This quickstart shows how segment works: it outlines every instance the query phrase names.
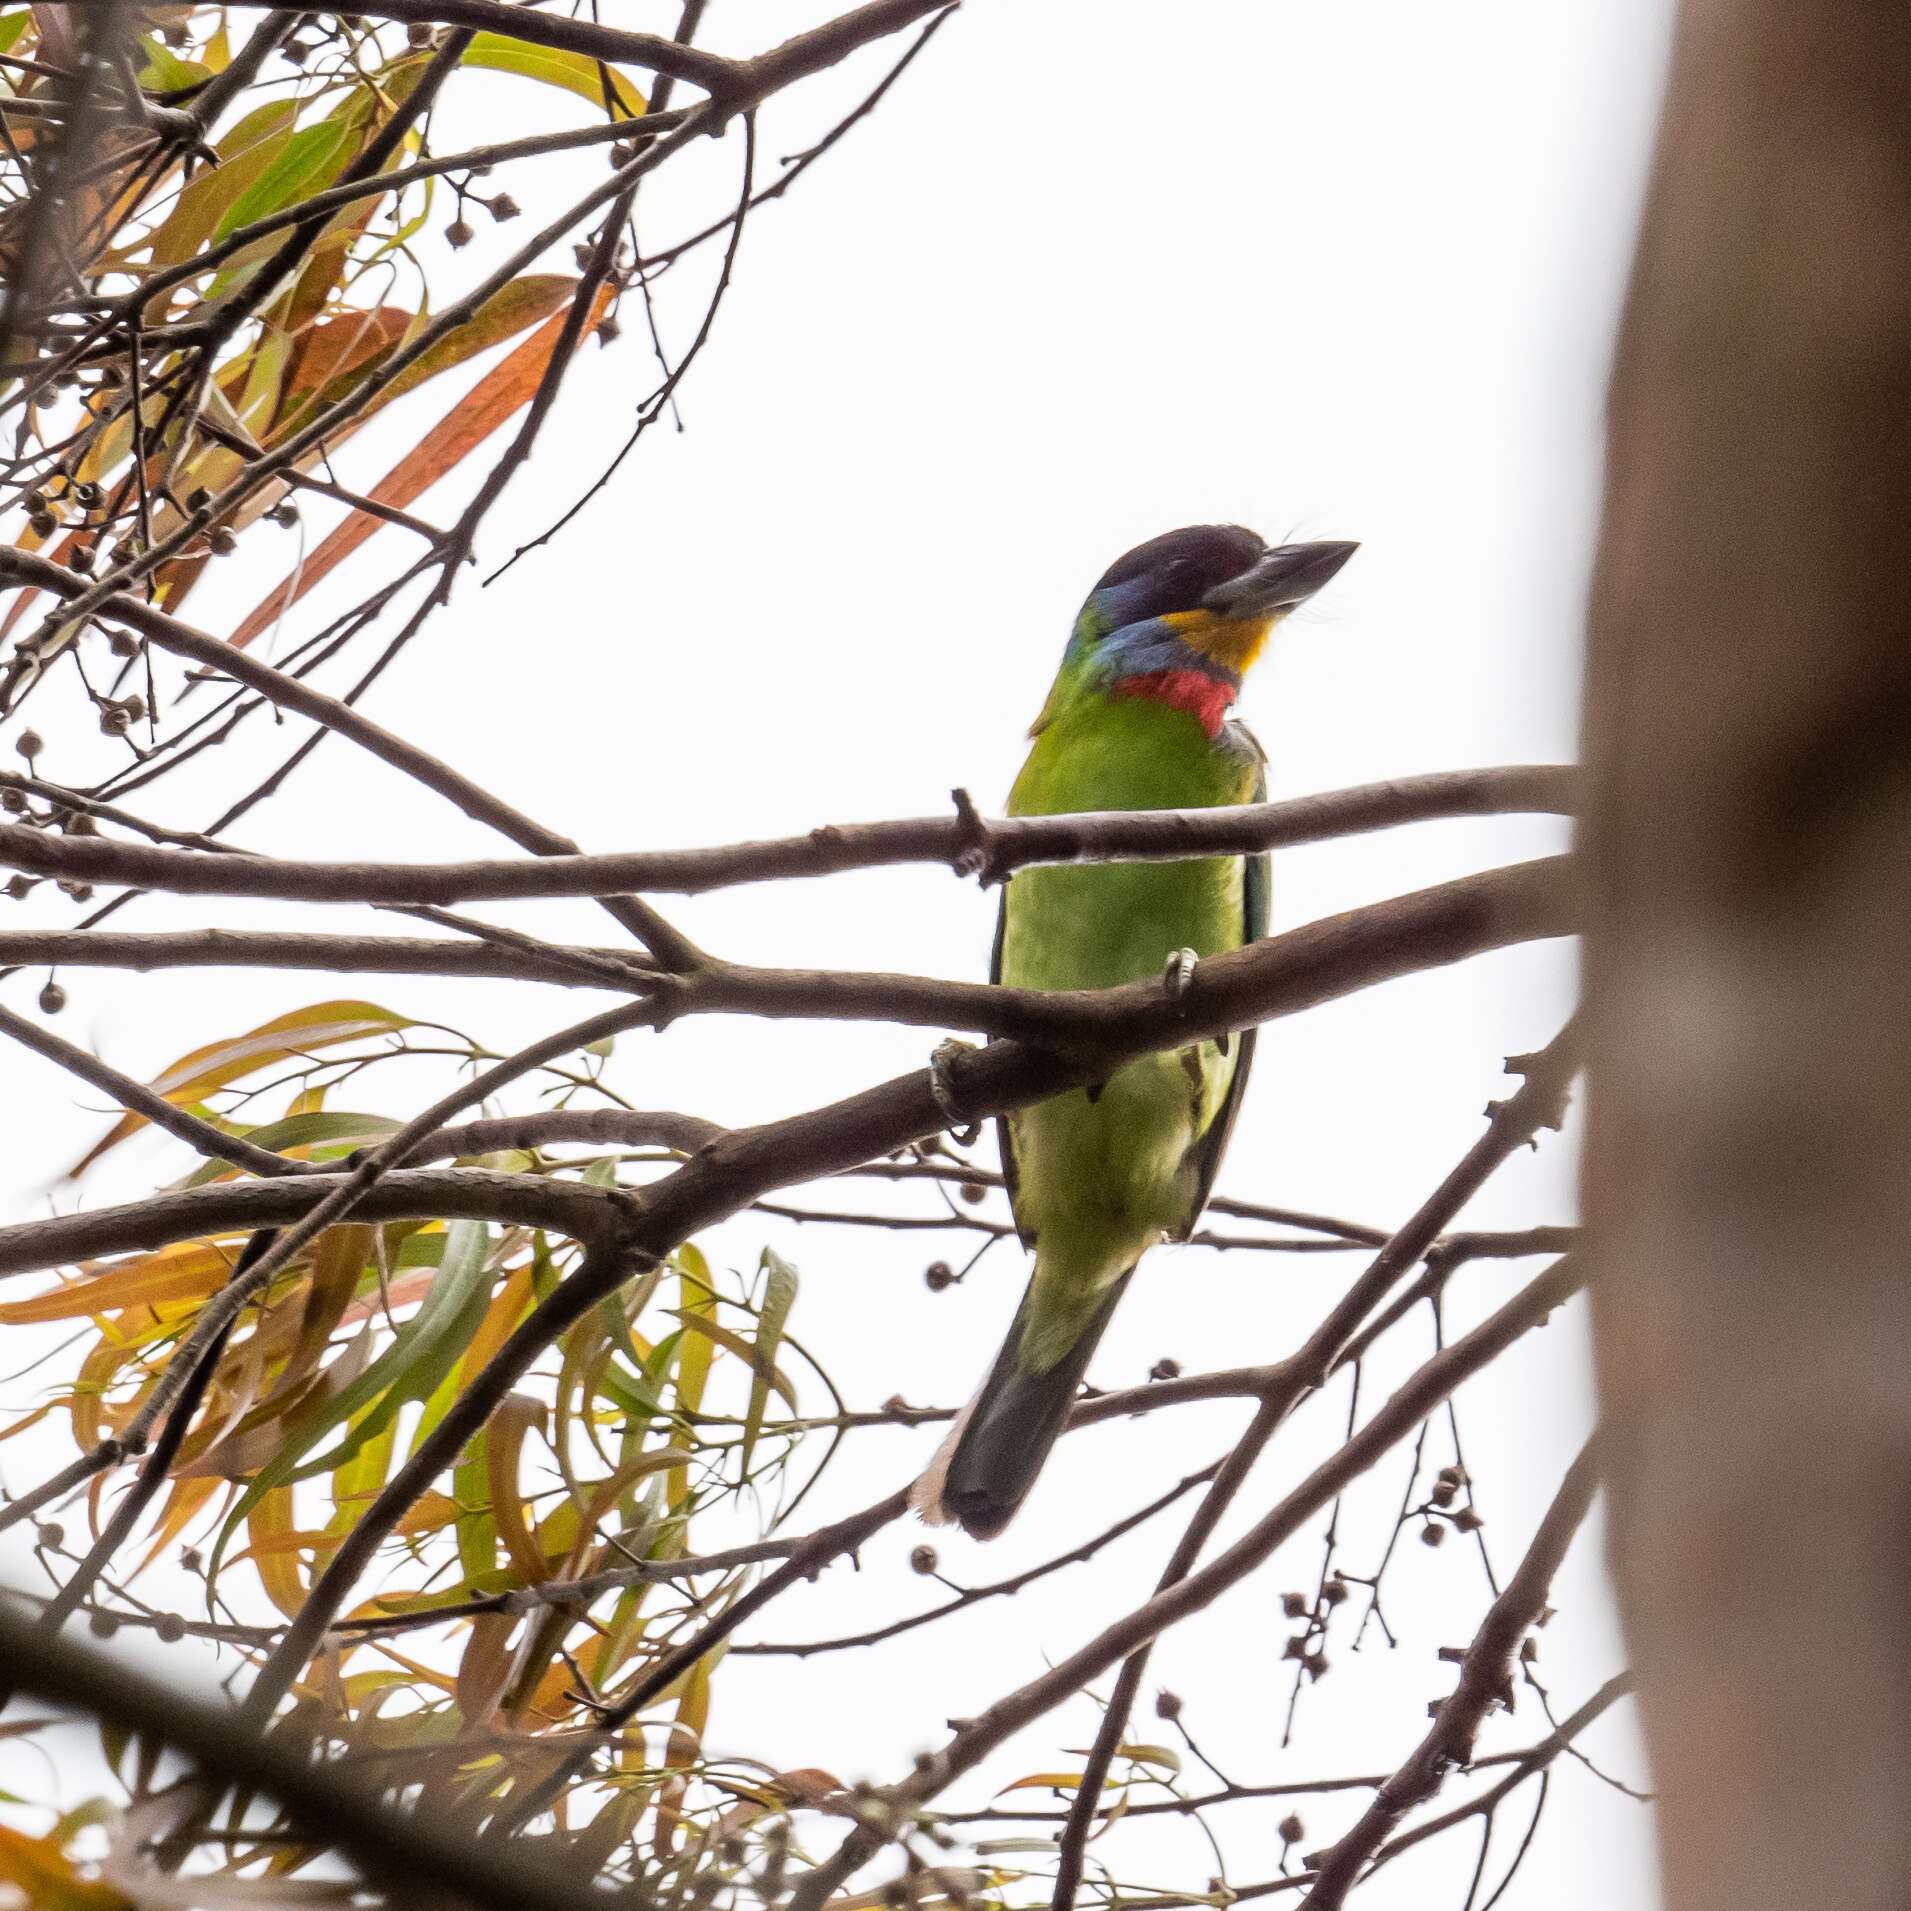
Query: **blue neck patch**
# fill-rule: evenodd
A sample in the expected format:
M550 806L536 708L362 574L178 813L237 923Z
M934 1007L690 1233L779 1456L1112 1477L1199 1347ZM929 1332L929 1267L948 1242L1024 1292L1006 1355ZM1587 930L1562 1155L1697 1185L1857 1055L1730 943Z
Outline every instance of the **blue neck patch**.
M1168 673L1196 673L1239 691L1241 675L1187 642L1177 631L1159 619L1150 619L1115 629L1095 647L1094 665L1111 683L1130 677Z

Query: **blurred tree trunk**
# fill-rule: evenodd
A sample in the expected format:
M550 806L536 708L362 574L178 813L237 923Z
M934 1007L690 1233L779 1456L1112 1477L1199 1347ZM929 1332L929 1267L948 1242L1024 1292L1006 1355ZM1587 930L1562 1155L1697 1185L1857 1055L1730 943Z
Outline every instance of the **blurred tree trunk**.
M1613 388L1606 529L1594 596L1587 715L1592 1081L1586 1205L1600 1244L1597 1344L1612 1451L1613 1551L1659 1788L1668 1900L1677 1911L1835 1903L1844 1911L1911 1904L1911 287L1911 6L1881 0L1687 0Z

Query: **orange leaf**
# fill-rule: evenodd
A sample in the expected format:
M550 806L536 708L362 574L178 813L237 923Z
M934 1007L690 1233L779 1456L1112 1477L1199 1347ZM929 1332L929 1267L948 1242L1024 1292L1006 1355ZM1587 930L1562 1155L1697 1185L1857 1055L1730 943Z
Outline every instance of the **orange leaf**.
M222 1482L215 1478L176 1481L147 1552L137 1566L126 1577L129 1582L143 1572L180 1533L219 1489Z
M0 1825L0 1879L21 1894L20 1901L43 1911L131 1911L132 1900L106 1885L81 1880L52 1839L36 1839Z
M536 1585L550 1577L552 1569L527 1527L524 1506L519 1496L520 1460L525 1434L544 1423L545 1403L528 1394L511 1393L495 1412L485 1433L493 1518L512 1565L527 1584Z
M205 1298L223 1286L230 1272L231 1256L209 1247L198 1245L169 1249L114 1268L90 1280L72 1283L26 1300L0 1305L0 1324L11 1326L40 1323L118 1311L126 1308Z
M287 424L301 422L306 400L321 394L336 380L353 371L401 340L412 323L412 314L401 307L389 305L372 310L347 310L331 317L316 319L300 334L284 378L285 406L274 428L282 431Z
M369 1002L346 1000L315 1004L269 1021L240 1037L209 1045L182 1057L148 1084L178 1106L202 1101L211 1092L258 1069L319 1048L410 1025L408 1020ZM68 1174L69 1179L81 1174L92 1162L147 1124L144 1116L129 1112Z
M483 376L467 395L369 494L374 501L400 508L407 506L473 451L533 397L563 328L565 315L559 312ZM246 647L377 531L385 521L357 511L336 528L307 559L301 569L278 586L251 612L229 640L237 647ZM590 317L594 321L609 300L611 287L600 289Z

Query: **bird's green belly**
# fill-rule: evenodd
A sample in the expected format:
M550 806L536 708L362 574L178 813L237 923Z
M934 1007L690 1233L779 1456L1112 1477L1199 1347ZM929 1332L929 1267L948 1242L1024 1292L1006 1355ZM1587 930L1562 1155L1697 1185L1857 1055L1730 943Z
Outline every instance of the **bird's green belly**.
M1031 1365L1041 1369L1067 1349L1104 1292L1154 1243L1189 1226L1199 1183L1191 1151L1221 1108L1237 1057L1210 1041L1130 1061L1094 1095L1079 1089L1011 1115L1007 1126L1016 1168L1018 1225L1038 1246L1037 1291L1025 1351ZM1161 973L1169 956L1185 946L1206 957L1240 945L1241 868L1234 860L1198 863L1040 868L1016 876L1004 932L1002 979L1015 985L1053 989L1109 986Z

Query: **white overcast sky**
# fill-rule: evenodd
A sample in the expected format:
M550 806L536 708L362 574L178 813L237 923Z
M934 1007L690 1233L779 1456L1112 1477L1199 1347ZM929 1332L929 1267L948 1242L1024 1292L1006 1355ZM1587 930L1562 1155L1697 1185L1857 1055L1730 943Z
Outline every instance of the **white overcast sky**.
M946 808L953 784L999 806L1080 596L1127 546L1179 523L1236 519L1270 537L1356 537L1359 558L1281 637L1244 696L1278 797L1457 765L1568 760L1574 747L1581 601L1597 505L1599 402L1668 33L1666 0L1152 0L969 0L873 118L751 229L711 346L682 392L685 432L658 431L560 545L457 603L371 699L371 710L593 848L711 841ZM1503 1055L1547 1040L1572 1001L1570 952L1548 944L1384 989L1270 1029L1222 1188L1386 1224L1405 1217L1475 1137ZM1313 1530L1273 1570L1165 1642L1156 1666L1221 1764L1256 1782L1394 1764L1452 1680L1433 1647L1465 1640L1482 1588L1464 1549L1408 1547L1391 1600L1401 1650L1339 1651L1290 1751L1276 1746L1286 1693L1273 1592L1315 1570ZM1167 1542L1152 1528L1098 1593L1067 1576L880 1653L730 1667L711 1738L878 1781L1145 1586ZM706 1243L741 1266L769 1238L803 1271L799 1321L864 1403L963 1397L1001 1334L1023 1272L1004 1249L961 1290L929 1297L920 1266L956 1241L848 1236L744 1219ZM674 912L710 947L752 961L982 974L995 905L945 872L901 871L715 897ZM332 992L443 1013L502 1049L585 1013L588 997L489 986L72 972L63 1031L144 1074L190 1044ZM922 1032L701 1023L619 1046L614 1079L630 1100L739 1122L815 1104L923 1062ZM1102 1385L1132 1384L1163 1353L1194 1369L1283 1353L1355 1262L1228 1259L1181 1249L1151 1257L1096 1362ZM1460 1399L1496 1562L1511 1565L1592 1415L1580 1305ZM1066 1441L1021 1525L989 1551L937 1537L951 1573L992 1579L1090 1532L1223 1446L1238 1411ZM244 840L302 855L491 853L491 838L330 744L318 770L246 825ZM1276 859L1276 928L1560 844L1557 824L1438 824ZM1646 1817L1577 1767L1567 1765L1512 1904L1650 1907ZM620 436L647 370L634 304L618 347L591 352L537 461L493 525L492 555L564 505ZM99 1130L62 1077L7 1056L0 1136L15 1162L8 1211L42 1210L49 1176ZM1569 1709L1622 1662L1592 1534L1563 1573L1541 1671ZM890 1616L918 1602L900 1529L775 1618L768 1637ZM1572 1134L1508 1169L1468 1212L1476 1226L1570 1218ZM763 119L764 176L882 71L879 52ZM736 132L704 160L693 199L666 174L641 216L661 240L734 191ZM706 39L751 51L835 9L712 0ZM1374 1907L1460 1903L1474 1853L1456 1849L1377 1880ZM1243 1498L1257 1514L1326 1446L1339 1395L1277 1444ZM930 1443L897 1432L846 1467L830 1507L856 1505L906 1478ZM1125 1874L1199 1886L1206 1851L1183 1830L1136 1842ZM1079 1704L990 1771L996 1783L1085 1743L1094 1715ZM1532 1264L1468 1275L1450 1323L1461 1329L1510 1293ZM502 81L472 133L545 123L553 108ZM226 630L269 573L215 579L191 615ZM1588 1740L1617 1771L1645 1780L1631 1724L1617 1715ZM1353 1799L1302 1806L1313 1845L1349 1821ZM689 278L661 307L673 348L698 317ZM1267 1826L1243 1837L1238 1883L1267 1874ZM382 575L400 553L385 532L355 577ZM1540 1736L1529 1700L1492 1743ZM443 403L431 394L383 446L389 454ZM290 913L230 904L225 922L290 921ZM194 919L156 899L128 927ZM537 918L604 935L585 906ZM668 25L663 8L617 4L608 17ZM41 977L0 985L27 1009ZM383 469L369 433L354 476ZM523 225L473 247L481 265Z

